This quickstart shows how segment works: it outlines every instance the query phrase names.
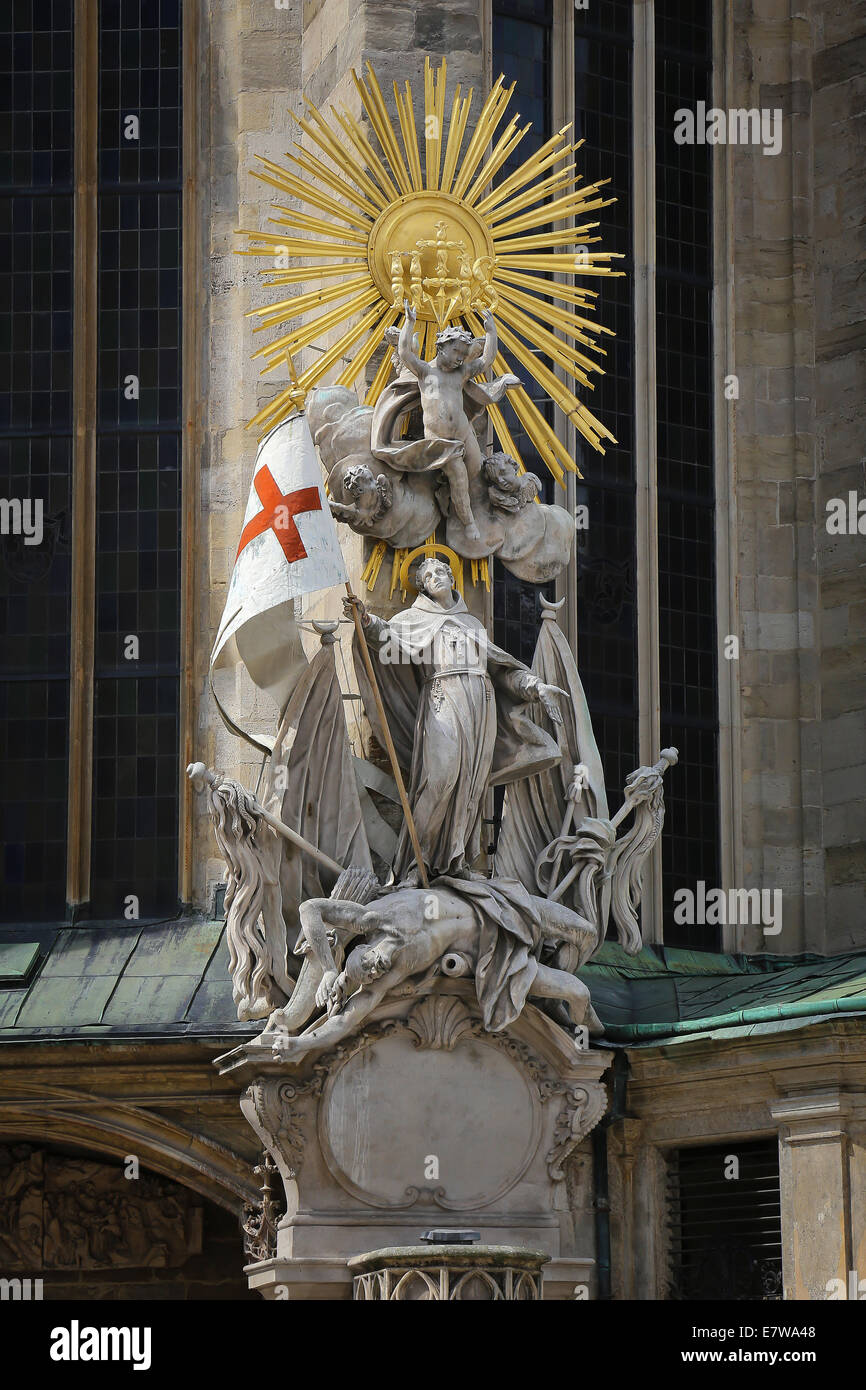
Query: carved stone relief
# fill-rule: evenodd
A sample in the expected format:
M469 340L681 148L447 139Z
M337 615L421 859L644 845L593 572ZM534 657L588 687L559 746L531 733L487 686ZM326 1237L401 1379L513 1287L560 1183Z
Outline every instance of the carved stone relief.
M0 1263L5 1270L15 1271L177 1267L201 1250L202 1210L194 1195L179 1186L147 1174L127 1180L122 1167L54 1154L22 1144L0 1146Z

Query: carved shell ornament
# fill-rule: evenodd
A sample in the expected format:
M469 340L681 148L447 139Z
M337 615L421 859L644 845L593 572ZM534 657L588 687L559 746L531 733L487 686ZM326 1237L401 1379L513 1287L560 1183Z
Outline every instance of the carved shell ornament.
M502 350L493 363L494 376L522 370L559 406L583 438L600 453L614 437L573 392L578 385L588 391L605 355L600 340L613 331L596 320L595 277L613 274L617 254L593 249L600 239L590 215L614 200L601 195L605 180L583 185L572 157L582 142L570 143L566 125L505 176L504 167L532 127L516 113L503 125L514 89L500 75L470 126L475 93L455 87L446 116L446 62L435 69L425 60L423 114L417 123L411 84L393 90L398 122L393 124L374 70L368 62L365 78L352 74L366 120L364 124L344 108L331 107L327 117L307 101L297 124L300 136L281 164L260 156L254 175L303 208L275 201L269 230L240 230L248 245L238 253L260 258L264 287L277 291L270 303L251 311L256 331L271 335L252 355L264 372L288 370L293 382L267 402L250 423L262 436L295 411L302 396L321 383L353 388L409 301L416 311L421 353L432 361L437 333L448 325L483 335L483 314L494 311ZM511 390L508 402L541 459L559 484L577 465L526 390ZM392 372L392 351L387 351L365 395L366 404L375 405ZM500 408L488 411L502 450L523 464ZM296 377L292 356L336 332L336 340Z

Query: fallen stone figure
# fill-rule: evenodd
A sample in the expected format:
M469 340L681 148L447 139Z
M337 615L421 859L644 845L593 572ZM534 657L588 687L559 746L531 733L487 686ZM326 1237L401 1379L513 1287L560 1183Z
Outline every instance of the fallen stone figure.
M539 954L567 947L571 970L590 957L597 944L596 928L564 904L532 895L515 880L461 879L439 878L428 889L398 887L369 902L330 898L309 899L300 906L301 933L295 950L307 957L289 1003L272 1013L265 1030L292 1061L332 1046L355 1031L387 996L396 994L414 976L421 985L435 974L472 974L485 1029L498 1033L514 1021L529 997L562 1000L568 1005L574 1026L585 1025L591 1035L604 1031L591 1005L588 988L568 970L541 963ZM328 1018L296 1037L316 1009L328 1009Z

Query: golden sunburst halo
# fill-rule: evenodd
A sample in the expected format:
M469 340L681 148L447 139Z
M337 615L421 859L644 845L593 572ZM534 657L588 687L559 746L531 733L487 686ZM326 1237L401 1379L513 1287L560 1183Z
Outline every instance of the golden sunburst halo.
M366 79L351 73L379 152L362 123L345 109L330 108L330 121L309 102L297 124L317 154L294 142L287 167L262 157L254 175L302 204L304 211L276 202L270 222L285 231L239 231L248 241L240 253L269 260L260 272L268 289L302 285L303 291L248 312L259 321L254 331L280 330L252 355L264 361L263 373L287 365L293 384L273 396L249 423L264 434L296 410L299 396L322 383L344 362L334 384L354 388L383 341L383 333L402 319L404 299L415 306L421 353L432 360L437 332L448 323L482 335L484 311L495 313L501 349L492 369L496 376L513 370L509 358L539 385L590 445L601 453L614 436L574 394L574 385L592 391L591 375L602 374L600 338L613 332L594 318L598 293L577 283L585 277L615 274L616 253L587 249L600 241L597 222L583 219L615 200L602 196L607 179L584 185L572 157L583 142L569 143L566 125L504 178L498 176L531 127L516 114L499 130L515 87L500 76L483 104L468 142L465 135L475 92L454 91L445 130L446 62L434 70L425 60L424 121L419 142L411 86L393 87L399 129L392 124L375 71L368 62ZM509 390L509 404L538 454L560 484L566 472L579 472L570 454L526 389ZM298 377L292 356L333 330L340 336ZM524 465L501 408L488 411L501 447ZM374 405L391 375L392 352L388 349L364 396Z

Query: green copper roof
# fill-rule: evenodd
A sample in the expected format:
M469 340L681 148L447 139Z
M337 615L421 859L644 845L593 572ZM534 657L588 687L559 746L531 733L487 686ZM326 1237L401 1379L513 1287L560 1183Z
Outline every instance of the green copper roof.
M192 915L168 922L4 928L0 934L0 1041L68 1037L202 1037L251 1036L258 1026L238 1023L231 993L224 922L207 922ZM632 958L616 945L607 943L582 973L606 1028L605 1043L638 1046L695 1037L774 1031L833 1016L866 1014L866 951L835 956L737 956L649 946Z
M96 1036L249 1036L256 1028L238 1023L232 998L224 922L208 922L189 916L168 922L107 924L4 929L0 948L0 1041L24 1040L31 1037ZM41 957L38 968L26 967L27 953ZM13 978L6 962L17 965L19 973Z
M866 951L829 957L807 954L791 957L767 955L748 956L695 952L675 948L645 947L637 957L629 957L618 945L607 944L580 973L592 992L594 1006L605 1024L607 1042L634 1044L716 1034L731 1029L766 1029L843 1014L866 1013Z

